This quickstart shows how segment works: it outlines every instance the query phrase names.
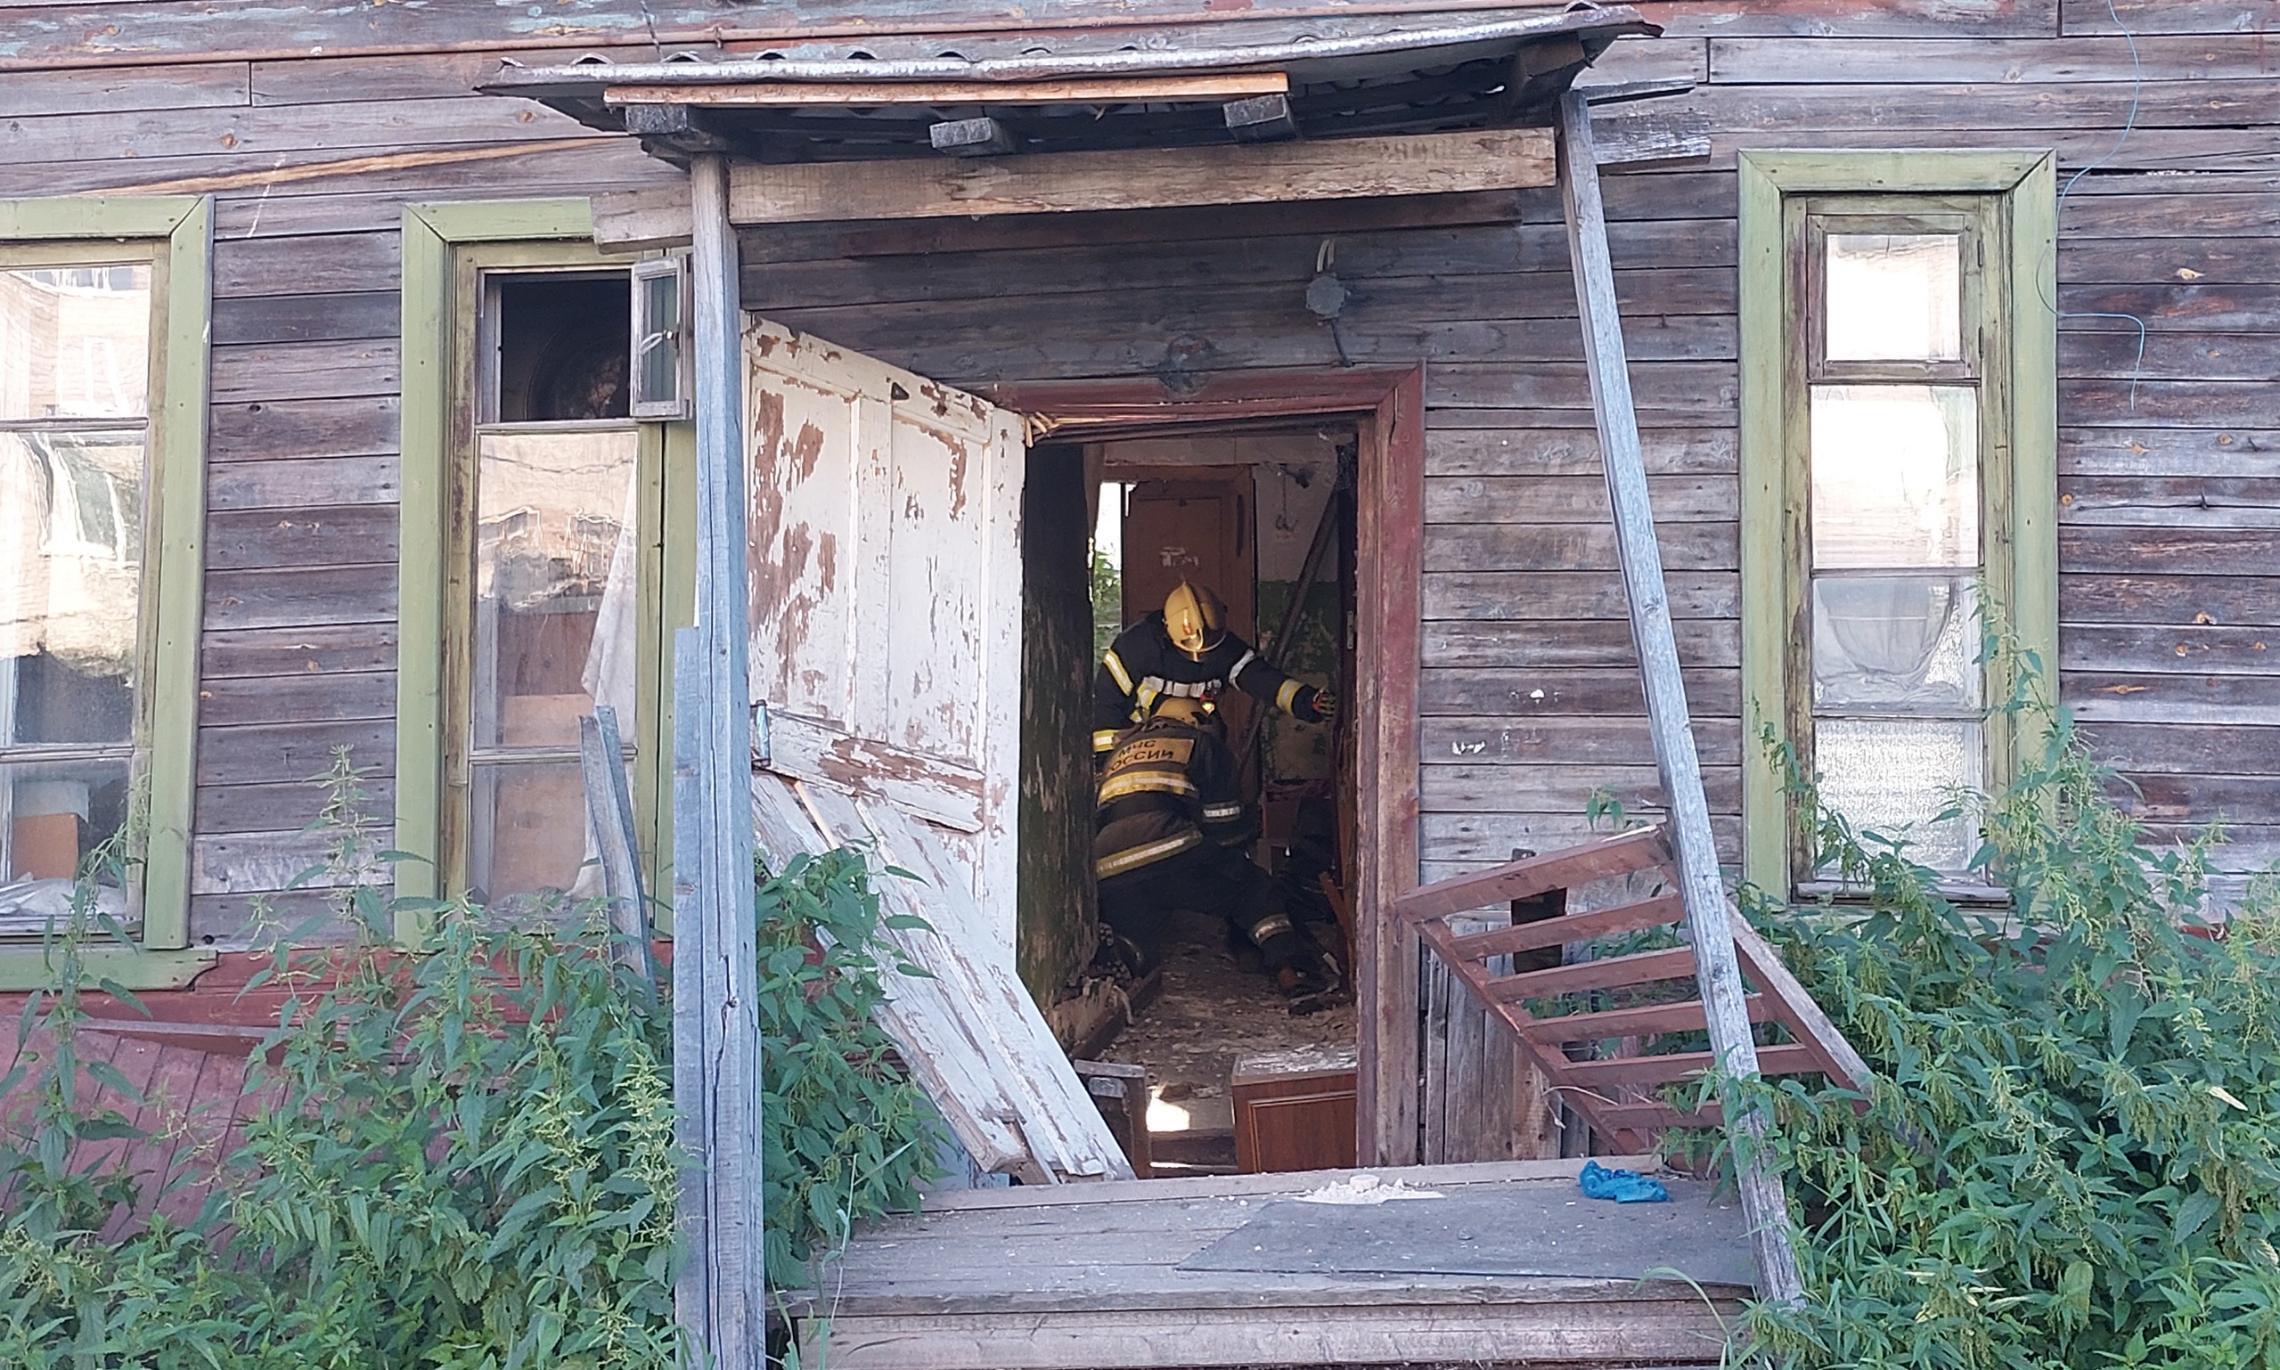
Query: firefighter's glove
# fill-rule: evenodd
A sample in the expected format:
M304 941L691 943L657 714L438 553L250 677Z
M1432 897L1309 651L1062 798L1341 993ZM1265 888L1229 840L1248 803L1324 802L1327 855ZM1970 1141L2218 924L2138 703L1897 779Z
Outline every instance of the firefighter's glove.
M1339 701L1335 695L1325 690L1316 690L1306 702L1304 721L1320 724L1328 724L1336 719Z

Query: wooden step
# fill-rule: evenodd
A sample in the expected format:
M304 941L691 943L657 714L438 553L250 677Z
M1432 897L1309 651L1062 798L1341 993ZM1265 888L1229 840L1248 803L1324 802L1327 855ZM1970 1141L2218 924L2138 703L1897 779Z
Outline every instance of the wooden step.
M1677 1032L1706 1030L1707 1019L1704 1007L1699 999L1528 1021L1518 1031L1534 1042L1561 1044ZM1773 1006L1761 995L1752 993L1743 1000L1748 1019L1752 1024L1770 1021L1774 1016Z
M1721 1106L1715 1103L1708 1104L1699 1112L1690 1112L1658 1102L1645 1102L1594 1106L1593 1113L1596 1122L1612 1131L1650 1134L1671 1128L1707 1128L1721 1125L1723 1115Z
M1565 1070L1566 1082L1599 1090L1621 1085L1655 1086L1687 1079L1713 1067L1717 1057L1710 1051L1651 1056L1633 1056L1573 1063ZM1760 1073L1767 1076L1813 1073L1821 1069L1818 1056L1809 1047L1793 1044L1758 1047Z
M1582 962L1489 979L1481 987L1491 998L1504 1002L1551 997L1588 990L1605 989L1676 979L1692 980L1697 972L1692 948L1683 946Z
M1665 834L1658 826L1635 830L1580 846L1515 861L1479 872L1458 876L1419 887L1395 901L1395 914L1410 921L1431 919L1535 896L1554 889L1573 889L1599 880L1667 864L1671 857Z
M1680 895L1672 893L1586 913L1571 914L1484 932L1451 937L1449 951L1460 959L1477 960L1492 956L1584 942L1681 922L1685 915Z

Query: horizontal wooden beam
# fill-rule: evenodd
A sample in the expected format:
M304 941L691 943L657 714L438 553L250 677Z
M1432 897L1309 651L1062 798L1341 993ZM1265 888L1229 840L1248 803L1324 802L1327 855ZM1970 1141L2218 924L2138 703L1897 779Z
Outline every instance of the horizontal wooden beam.
M940 162L904 160L784 165L743 163L732 169L731 216L736 225L1045 213L1352 198L1543 187L1555 184L1554 144L1546 129L1522 129L1231 146L1042 154Z
M1708 158L1711 151L1708 116L1696 111L1667 110L1651 105L1619 106L1593 118L1592 125L1598 165L1602 167L1654 165Z
M958 82L768 82L607 87L602 99L607 106L687 105L701 107L800 107L904 105L1010 105L1213 102L1288 93L1290 80L1285 72L1265 72L1122 78L1090 78L1021 82L978 81Z

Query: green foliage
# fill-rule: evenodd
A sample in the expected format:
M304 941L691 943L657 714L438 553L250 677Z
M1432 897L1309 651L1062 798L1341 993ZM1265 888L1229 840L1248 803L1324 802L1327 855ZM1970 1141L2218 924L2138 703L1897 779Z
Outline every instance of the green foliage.
M1123 628L1123 592L1121 568L1096 542L1089 547L1090 574L1090 593L1093 615L1093 659L1097 661L1106 654ZM1103 486L1104 492L1114 488Z
M930 1103L898 1065L872 1014L884 997L872 948L880 943L882 926L901 927L916 920L883 917L861 854L843 848L819 857L800 857L758 890L759 1029L768 1048L762 1062L767 1267L771 1284L781 1289L821 1285L811 1259L842 1246L855 1221L915 1205L918 1186L931 1177L938 1129Z
M611 955L599 908L556 907L518 926L464 903L421 904L433 931L409 958L385 941L402 906L369 883L344 896L342 911L365 935L350 947L296 952L290 934L258 981L297 988L248 1087L272 1090L194 1223L123 1221L138 1205L122 1147L92 1169L75 1147L139 1135L118 1112L93 1107L97 1084L134 1099L127 1080L78 1051L87 987L135 1002L109 981L90 985L79 948L93 937L128 938L93 909L92 883L82 881L71 924L51 940L52 986L26 1004L19 1040L42 1030L54 1048L0 1076L0 1092L27 1090L35 1107L0 1133L0 1183L10 1216L0 1236L0 1365L81 1370L115 1367L432 1367L437 1370L674 1365L675 1201L682 1158L674 1140L669 1021ZM932 1160L930 1115L869 1017L881 994L870 953L881 926L861 859L835 852L760 887L760 1017L764 1025L770 1269L792 1274L857 1221L909 1200ZM363 869L356 778L343 761L329 780L334 872Z
M1757 1307L1752 1330L1763 1348L1791 1365L2077 1370L2103 1366L2238 1367L2280 1365L2280 1122L2280 913L2270 888L2255 888L2221 935L2202 921L2204 856L2212 839L2160 851L2110 797L2114 778L2091 759L2062 714L2020 697L2005 710L2048 736L2015 785L1987 806L1979 862L2011 892L2010 909L1958 907L1894 834L1861 832L1824 810L1817 825L1820 855L1870 892L1864 907L1808 919L1752 908L1805 983L1879 1073L1863 1112L1848 1095L1793 1083L1756 1086L1775 1108L1774 1147L1788 1177L1809 1293L1803 1308Z

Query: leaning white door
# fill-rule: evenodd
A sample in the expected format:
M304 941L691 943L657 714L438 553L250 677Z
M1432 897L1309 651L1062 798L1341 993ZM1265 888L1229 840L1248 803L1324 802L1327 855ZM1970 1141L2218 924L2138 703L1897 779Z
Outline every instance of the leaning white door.
M1010 412L830 344L755 319L746 325L751 686L768 719L767 757L753 780L758 850L775 861L852 844L872 851L882 909L897 918L886 933L919 976L886 965L881 1022L976 1162L1033 1181L1130 1177L1130 1167L1014 970L1021 565L1018 521L1025 457L1022 422Z
M755 702L766 704L773 769L885 800L932 829L965 879L990 937L1009 960L1014 942L1021 595L1019 516L1026 444L1019 415L865 356L754 318L745 327L750 508L750 680Z

